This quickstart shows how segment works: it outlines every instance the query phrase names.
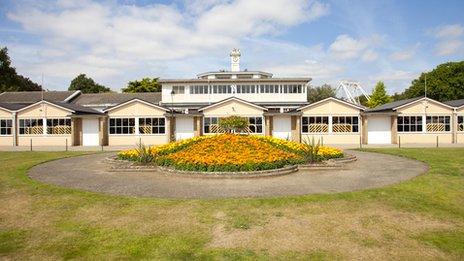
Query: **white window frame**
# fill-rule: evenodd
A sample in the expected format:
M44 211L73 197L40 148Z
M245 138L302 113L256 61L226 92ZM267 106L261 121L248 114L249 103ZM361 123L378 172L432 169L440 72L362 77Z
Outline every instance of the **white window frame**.
M327 134L331 133L331 125L332 127L331 120L331 116L329 115L303 115L301 118L301 133L304 134ZM310 123L309 122L309 118L318 118L316 117L320 117L322 118L321 120L323 121L323 118L326 117L328 122L328 131L326 132L309 132L309 127ZM308 132L304 132L303 129L303 118L308 118L308 125L307 123L308 128Z
M173 86L172 87L172 91L174 94L175 95L181 94L185 94L185 86L183 85L175 85Z
M425 118L425 131L428 133L450 133L452 130L452 124L451 122L452 116L448 115L426 115ZM445 131L443 131L431 132L427 131L427 118L429 118L430 117L433 124L434 118L434 117L438 117L438 119L441 117L445 118L444 119L448 118L448 123L444 123L445 125ZM449 129L450 130L446 130L446 126L448 125Z
M72 125L71 118L67 117L55 117L51 118L44 118L44 122L45 134L48 136L67 136L72 135ZM71 129L71 133L67 134L56 134L48 133L48 122L47 121L51 120L53 123L53 120L65 120L65 123L68 119L70 124L69 127Z
M458 133L464 132L464 127L463 130L459 130L459 124L463 124L464 126L464 115L457 115L456 128L457 126L457 132L460 132ZM458 122L461 120L461 123Z
M166 135L166 131L167 131L166 127L167 123L166 117L158 117L148 116L144 116L142 117L136 117L136 121L137 129L135 130L136 134L134 135L151 136L161 136ZM158 119L158 121L161 119L163 119L164 123L164 125L151 125L152 128L155 127L159 128L164 127L164 132L162 133L141 133L140 130L140 120L142 120L143 119L149 119L153 120L154 119Z
M399 133L412 133L410 134L419 133L424 133L426 130L426 126L425 119L423 115L398 115L397 118L397 122L396 126L398 134ZM421 126L421 129L423 130L410 131L412 130L406 131L404 131L404 125L405 127L404 121L404 117L408 117L409 118L409 122L411 122L410 119L411 117L415 117L416 119L419 118L421 119L421 124L414 124L414 126ZM403 126L403 130L401 132L399 129L399 124L400 126L399 119L401 117L403 118L403 122L401 125ZM410 123L408 123L409 129L411 129L412 124Z
M202 130L203 134L208 135L213 135L218 133L205 132L206 120L204 119L209 118L215 118L217 119L217 123L215 124L218 124L220 119L223 118L230 116L231 115L224 116L226 115L221 115L223 116L204 116L202 122ZM246 115L248 116L238 116L241 117L246 118L248 121L249 122L249 118L261 118L262 131L260 132L255 132L249 133L253 135L256 134L264 134L265 130L265 125L264 116L258 116L260 115L254 116L250 116ZM244 133L239 133L242 134L246 134ZM247 124L249 125L251 124Z
M361 124L361 119L359 115L331 115L329 118L329 133L338 135L353 134L360 134L361 132L362 125ZM358 123L356 124L358 128L359 129L355 132L334 132L333 130L334 120L332 120L336 117L343 117L347 118L348 117L353 118L357 118ZM352 123L351 123L352 125L354 124Z
M109 117L108 122L108 135L113 136L131 136L138 135L138 127L139 129L137 117L130 117L122 116L118 116L116 117ZM123 120L124 119L134 119L134 133L126 133L128 134L122 133L116 133L112 134L111 131L111 121L112 119L116 120L119 119ZM117 126L120 127L126 127L124 126Z
M2 137L6 137L13 136L14 130L13 119L11 118L0 118L0 136ZM10 129L10 133L12 134L1 134L1 130L3 129ZM7 122L10 121L11 127L5 126L7 127L1 127L1 121L5 121L5 125L8 125Z
M44 118L37 118L30 117L26 118L19 118L18 121L18 135L21 136L42 136L46 135L46 119ZM42 133L40 134L21 134L21 121L24 121L25 124L26 120L30 120L29 121L33 120L42 121L42 125L41 123L42 129ZM30 128L30 126L26 126L28 127L22 127L25 128ZM37 126L39 126L38 124Z

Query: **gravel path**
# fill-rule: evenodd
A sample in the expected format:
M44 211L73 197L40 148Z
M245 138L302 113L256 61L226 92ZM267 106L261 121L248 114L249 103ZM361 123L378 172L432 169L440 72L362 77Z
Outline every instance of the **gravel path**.
M103 160L112 153L88 155L56 160L37 165L30 170L29 176L36 180L61 186L111 194L146 197L165 198L220 198L243 197L268 197L354 191L385 186L407 180L426 172L429 166L421 162L401 157L382 154L354 151L348 151L358 157L358 161L347 164L346 169L332 170L313 170L301 171L288 175L276 177L248 179L208 179L170 176L166 174L154 172L109 172L107 165Z

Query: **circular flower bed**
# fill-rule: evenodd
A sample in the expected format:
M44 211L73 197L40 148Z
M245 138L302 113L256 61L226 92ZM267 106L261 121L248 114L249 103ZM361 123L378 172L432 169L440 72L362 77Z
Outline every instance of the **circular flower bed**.
M168 166L180 170L197 171L220 172L254 171L281 168L288 165L293 165L305 163L308 144L303 144L266 136L260 136L229 134L222 134L218 135L206 136L197 137L154 147L142 147L132 150L122 151L118 154L118 158L121 159L146 162L148 158L150 162L160 166ZM317 154L317 158L321 160L343 157L342 151L338 149L327 147L318 147Z

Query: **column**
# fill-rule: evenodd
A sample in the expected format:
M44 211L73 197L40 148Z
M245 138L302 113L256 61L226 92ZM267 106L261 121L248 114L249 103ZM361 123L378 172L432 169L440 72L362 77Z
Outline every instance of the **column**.
M265 120L265 136L272 136L272 123L273 117L271 116L264 116Z
M291 116L291 126L292 140L296 142L301 142L301 118L298 114L298 116Z
M108 146L108 124L107 117L101 117L99 118L100 124L100 145L103 146Z
M361 130L362 128L361 134L361 138L362 144L368 144L368 122L367 117L366 115L362 115L360 116L361 120Z
M457 118L457 114L454 112L451 117L451 121L450 122L451 126L452 138L452 143L457 143L457 125L458 123Z
M398 139L397 122L397 117L398 116L395 115L391 116L391 142L392 144L396 144L398 143Z

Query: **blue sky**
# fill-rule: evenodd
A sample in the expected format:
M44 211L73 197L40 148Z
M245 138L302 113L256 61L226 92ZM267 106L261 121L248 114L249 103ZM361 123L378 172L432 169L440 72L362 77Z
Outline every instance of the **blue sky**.
M19 0L14 1L0 0L0 45L8 47L14 65L20 73L40 83L43 73L45 88L53 90L66 90L71 79L80 73L85 73L99 82L117 91L129 81L145 77L178 78L191 78L202 72L229 68L229 51L237 46L242 52L242 69L270 71L277 77L304 76L312 77L314 86L326 83L336 85L339 80L347 79L359 81L369 91L379 79L384 81L390 93L401 91L423 71L432 69L442 62L463 60L464 56L464 1L366 1L246 0L111 1L69 0L47 1Z

